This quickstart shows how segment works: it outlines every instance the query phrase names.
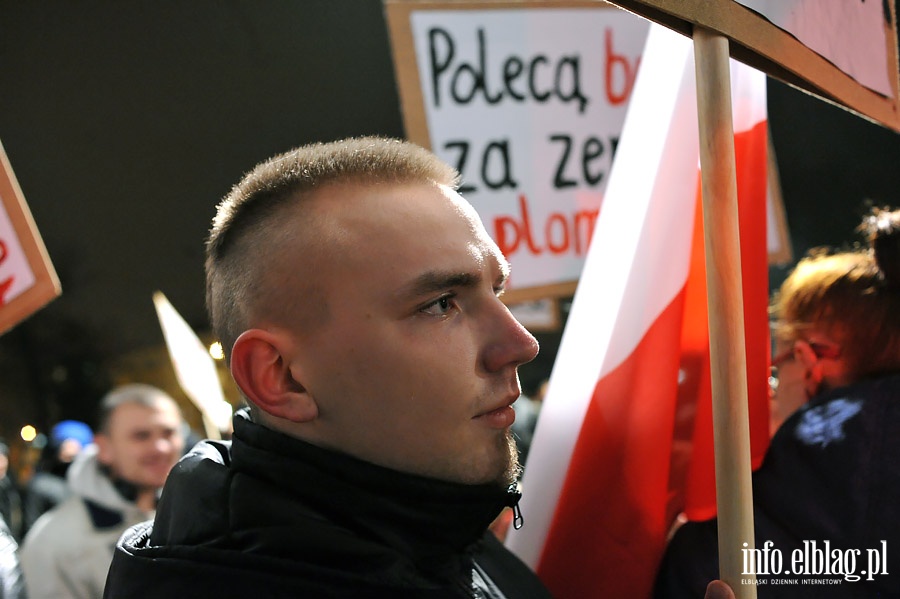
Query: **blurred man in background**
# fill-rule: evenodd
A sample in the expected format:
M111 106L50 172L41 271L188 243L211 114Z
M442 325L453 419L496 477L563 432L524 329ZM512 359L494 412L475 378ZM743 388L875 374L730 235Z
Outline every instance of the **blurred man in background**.
M26 537L22 547L21 558L28 594L34 599L97 598L102 595L107 573L116 542L125 528L153 517L159 492L170 470L182 454L184 444L182 415L176 402L162 391L149 385L131 384L114 389L101 402L99 428L93 443L77 456L66 474L73 496L40 518Z

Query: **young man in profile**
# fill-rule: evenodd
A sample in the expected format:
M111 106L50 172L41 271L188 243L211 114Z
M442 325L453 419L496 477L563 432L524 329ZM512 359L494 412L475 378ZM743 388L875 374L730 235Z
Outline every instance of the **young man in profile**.
M535 357L539 345L500 301L509 267L471 206L454 191L458 174L426 150L395 140L366 138L300 148L264 163L245 177L220 204L207 245L207 299L214 330L228 351L231 371L250 407L236 416L233 443L203 443L176 467L167 484L155 522L125 534L110 573L106 596L174 596L435 597L546 597L546 591L531 571L485 531L505 506L516 506L517 454L509 431L515 415L511 405L520 394L517 367Z
M231 372L250 406L235 416L232 443L201 443L177 465L167 482L155 521L130 529L120 540L107 583L105 597L246 596L340 598L424 597L433 598L496 597L537 599L550 596L534 574L487 530L504 507L517 507L518 458L510 430L515 417L512 403L521 395L517 368L535 357L539 345L500 301L510 268L472 207L455 192L458 173L422 148L395 140L364 138L298 148L255 167L220 204L207 244L207 302L214 331L228 351Z

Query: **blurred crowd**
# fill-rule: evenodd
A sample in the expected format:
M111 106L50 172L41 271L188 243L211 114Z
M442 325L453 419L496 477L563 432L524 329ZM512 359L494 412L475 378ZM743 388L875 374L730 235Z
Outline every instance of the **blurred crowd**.
M112 390L101 400L95 430L84 421L64 420L53 425L28 480L20 480L10 468L9 445L0 443L0 599L86 597L101 597L116 540L128 527L153 517L159 495L168 473L185 451L186 439L194 437L183 418L177 402L158 388L143 384L128 384Z

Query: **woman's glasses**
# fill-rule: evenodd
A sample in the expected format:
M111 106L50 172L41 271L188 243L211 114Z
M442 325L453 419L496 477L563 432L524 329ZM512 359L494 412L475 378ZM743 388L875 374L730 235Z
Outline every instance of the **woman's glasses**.
M778 376L778 368L785 363L794 360L794 343L790 348L773 357L771 363L768 381L771 392L773 393L777 390L779 381ZM841 348L836 345L826 343L802 340L798 341L805 341L812 350L817 359L836 359L840 357L841 353Z

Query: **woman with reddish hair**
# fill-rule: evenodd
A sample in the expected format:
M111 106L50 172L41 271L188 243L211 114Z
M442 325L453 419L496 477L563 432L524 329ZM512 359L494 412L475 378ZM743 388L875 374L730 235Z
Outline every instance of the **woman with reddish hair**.
M869 247L829 254L818 252L800 261L776 294L772 307L776 353L773 362L773 412L774 436L762 466L753 476L755 551L751 545L721 548L744 556L745 575L756 574L758 597L892 597L900 595L900 562L897 557L900 546L900 211L876 210L861 223ZM719 562L715 520L687 523L679 529L667 549L657 581L657 597L702 597L706 581L716 577Z

